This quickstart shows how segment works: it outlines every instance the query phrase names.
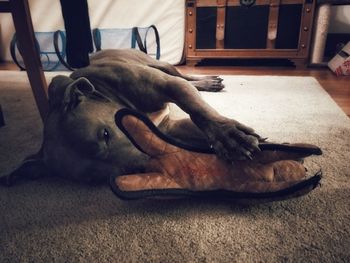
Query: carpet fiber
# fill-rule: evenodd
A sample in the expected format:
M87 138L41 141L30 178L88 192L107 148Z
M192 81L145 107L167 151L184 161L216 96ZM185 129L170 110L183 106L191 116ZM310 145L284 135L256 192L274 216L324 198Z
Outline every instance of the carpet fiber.
M117 199L107 186L89 187L53 178L29 182L23 182L10 188L0 188L0 248L1 262L147 262L350 262L350 256L350 120L339 108L312 77L225 76L226 91L219 93L203 93L203 97L221 112L255 128L258 133L276 142L306 142L316 144L323 149L325 155L305 161L311 172L322 168L324 176L322 185L306 196L288 201L256 205L240 205L230 201L196 200L156 200L125 202ZM24 72L0 72L0 103L3 109L6 125L0 129L0 176L9 172L27 155L33 153L39 148L42 134L42 125Z

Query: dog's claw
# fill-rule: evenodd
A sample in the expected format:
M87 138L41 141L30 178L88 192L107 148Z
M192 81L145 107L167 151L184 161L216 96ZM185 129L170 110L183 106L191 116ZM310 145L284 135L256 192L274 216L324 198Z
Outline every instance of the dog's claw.
M254 148L254 152L261 152L261 148L260 150L259 146L255 146Z
M262 138L260 136L259 141L260 142L266 142L268 139L268 137Z
M251 153L249 152L245 154L246 157L251 160L253 159Z
M237 160L252 160L255 152L261 152L259 145L260 136L254 132L254 130L234 120L224 118L218 122L214 122L206 132L211 143L213 144L215 152L222 158L230 162Z

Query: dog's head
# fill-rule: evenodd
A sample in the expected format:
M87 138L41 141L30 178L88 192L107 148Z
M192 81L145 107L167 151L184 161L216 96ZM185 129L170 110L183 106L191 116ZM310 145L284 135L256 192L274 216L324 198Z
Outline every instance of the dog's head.
M94 86L87 78L81 78L74 80L65 76L56 76L49 85L49 113L44 123L44 135L41 153L27 158L22 166L14 172L14 175L31 175L36 172L54 174L75 180L93 183L107 180L111 173L125 173L130 166L135 167L146 158L143 154L133 147L116 125L114 119L115 114L122 106L94 88Z

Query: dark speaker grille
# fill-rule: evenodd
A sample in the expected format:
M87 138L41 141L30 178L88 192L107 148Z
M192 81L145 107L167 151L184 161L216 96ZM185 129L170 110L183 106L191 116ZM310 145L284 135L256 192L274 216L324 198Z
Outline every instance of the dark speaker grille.
M292 5L281 5L279 11L279 19L278 24L277 37L275 47L278 49L297 49L299 41L300 29L302 9L302 4L294 4Z
M231 6L226 8L225 36L224 45L225 49L266 49L267 34L268 29L269 5L257 5L248 8L240 6ZM276 43L275 45L276 49L298 49L302 10L302 4L293 4L291 5L281 5L279 11L279 17ZM216 31L217 7L200 7L195 11L197 12L196 27L196 49L216 49Z
M253 6L248 8L239 6L237 7L227 7L226 18L225 43L225 48L232 49L262 49L266 48L267 31L268 25L269 10L269 6L265 5L261 5L257 6Z
M199 7L201 8L197 8L197 12L196 31L196 48L199 49L215 49L216 47L216 28L217 12L217 8L215 7Z

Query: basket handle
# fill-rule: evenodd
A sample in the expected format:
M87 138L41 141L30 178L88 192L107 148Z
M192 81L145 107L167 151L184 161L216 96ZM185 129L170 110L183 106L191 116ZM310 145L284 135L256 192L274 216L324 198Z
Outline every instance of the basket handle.
M99 29L97 28L96 28L92 30L93 40L95 45L96 51L100 51L101 49L101 33Z
M141 51L147 54L147 51L142 42L142 41L139 31L137 27L133 27L132 30L132 35L136 41L138 46ZM132 44L133 49L135 46L135 44Z
M154 30L156 41L157 48L156 53L156 59L159 60L160 58L160 39L158 30L155 25L151 25L151 27L150 25L146 31L145 37L144 39L144 43L145 53L147 53L147 35L151 28Z
M62 39L63 45L62 47L63 51L62 53L65 53L65 38L64 33L60 30L56 30L54 34L54 40L53 38L55 52L61 64L65 66L68 69L72 71L76 70L70 66L64 59L61 54L60 50L59 49L58 43L59 35Z

